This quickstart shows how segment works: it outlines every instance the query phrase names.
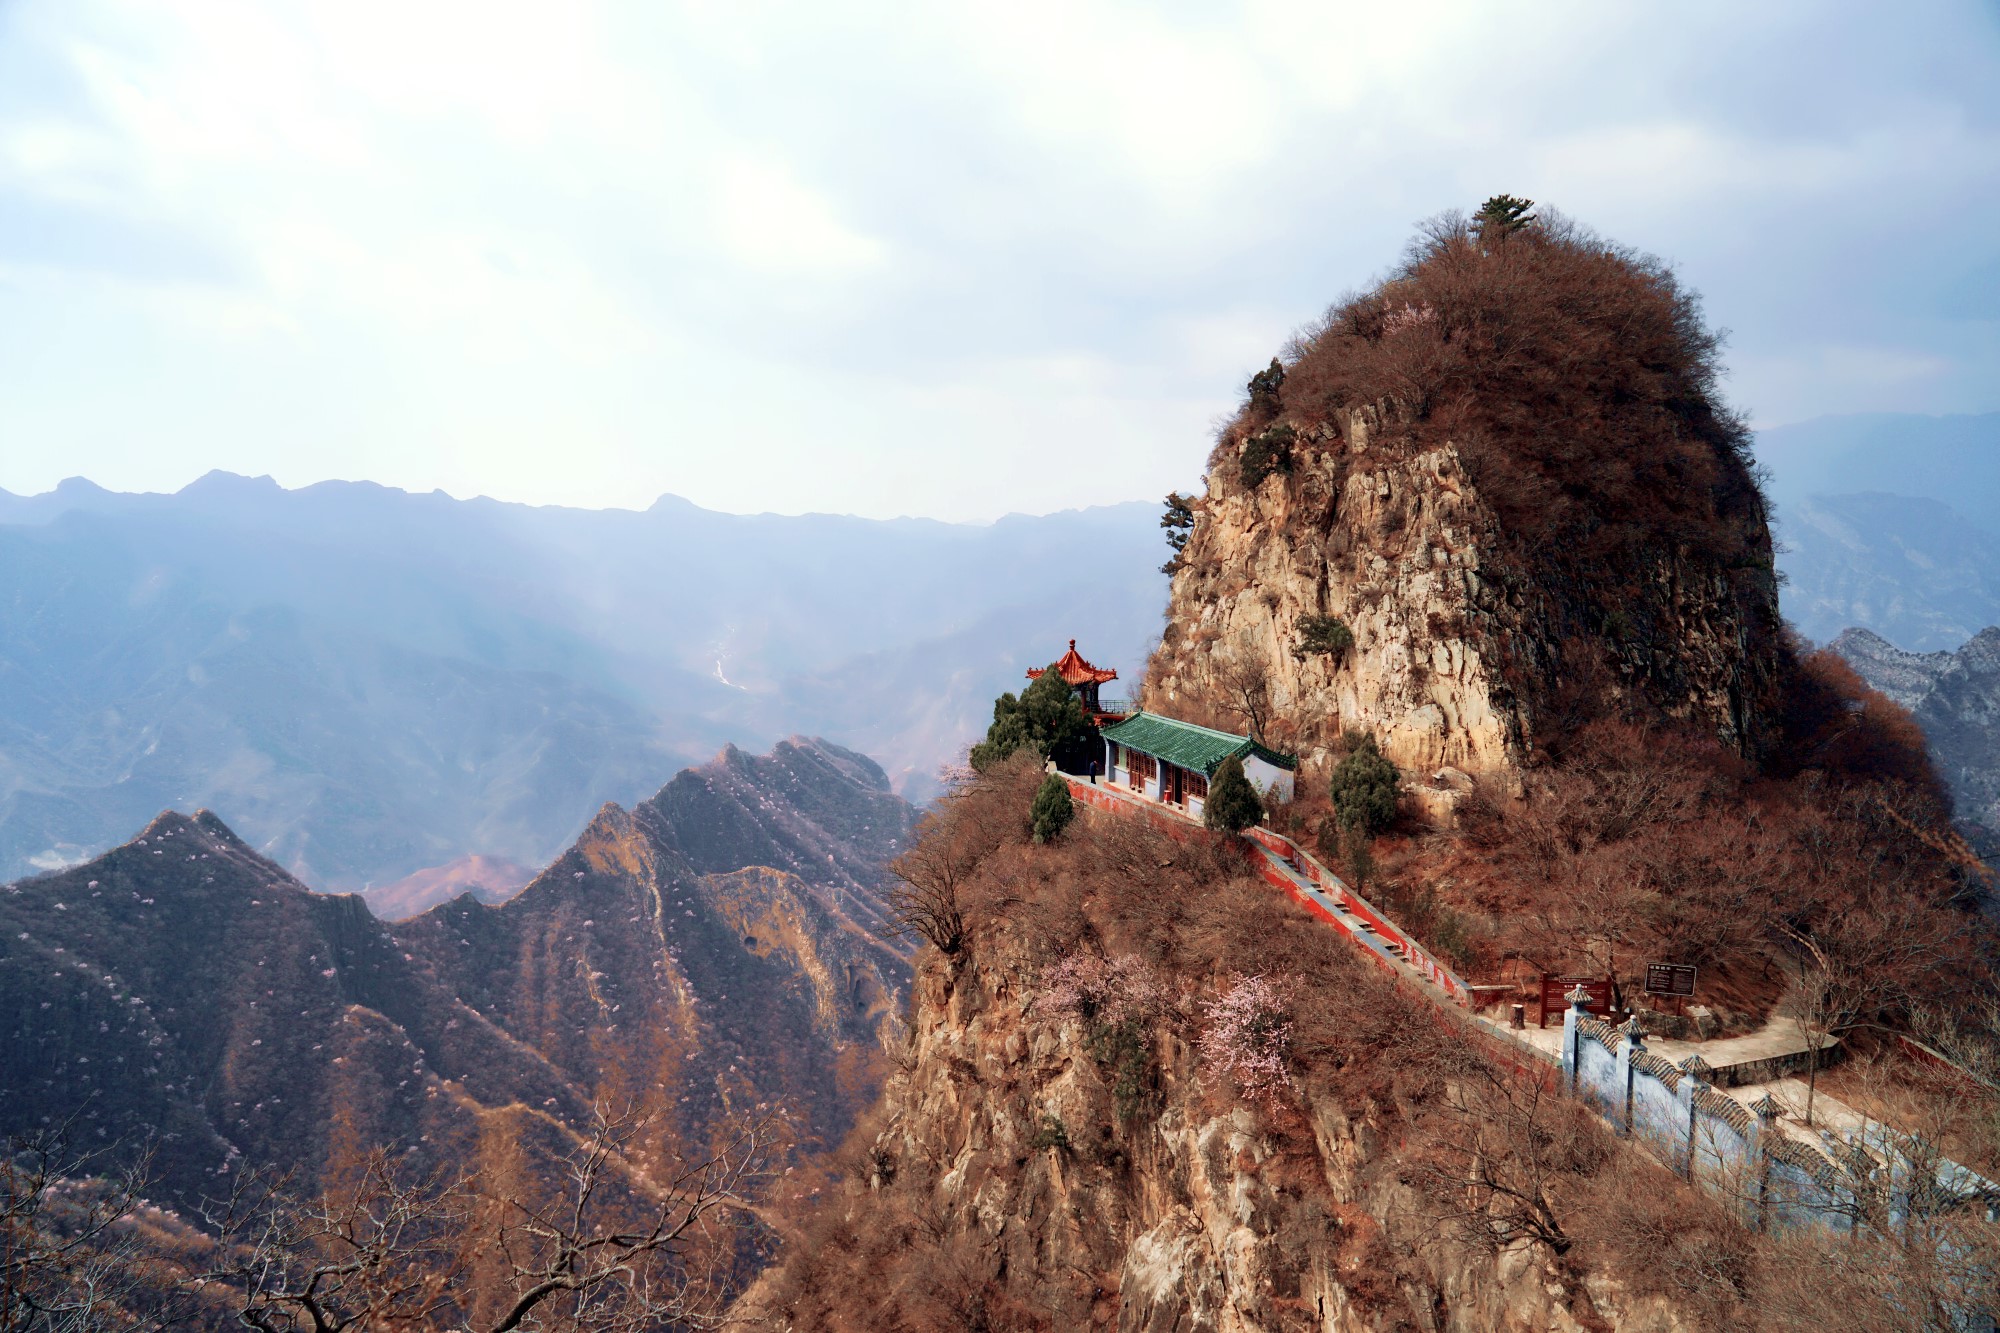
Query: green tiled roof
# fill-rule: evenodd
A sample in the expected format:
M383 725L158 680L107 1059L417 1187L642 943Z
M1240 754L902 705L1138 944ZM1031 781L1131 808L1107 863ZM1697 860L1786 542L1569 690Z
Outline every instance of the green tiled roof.
M1102 730L1103 737L1188 770L1210 775L1227 756L1256 757L1288 771L1296 767L1296 760L1245 737L1143 712Z

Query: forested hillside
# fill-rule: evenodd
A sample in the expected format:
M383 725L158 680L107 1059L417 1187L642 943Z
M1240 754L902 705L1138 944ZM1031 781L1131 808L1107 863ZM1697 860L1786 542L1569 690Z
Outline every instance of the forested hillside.
M393 1146L417 1168L511 1175L522 1120L547 1124L557 1143L576 1142L602 1108L648 1118L644 1166L705 1146L734 1106L783 1104L794 1143L834 1143L873 1094L906 989L906 957L873 934L885 864L906 842L913 814L867 759L822 742L795 740L760 758L732 750L629 811L607 805L580 840L519 895L495 908L466 895L397 926L379 923L356 896L316 894L246 846L214 814L161 814L136 838L82 866L0 889L0 1134L21 1135L79 1116L86 1147L150 1153L154 1197L189 1211L244 1167L293 1169L301 1189L344 1177L376 1150Z

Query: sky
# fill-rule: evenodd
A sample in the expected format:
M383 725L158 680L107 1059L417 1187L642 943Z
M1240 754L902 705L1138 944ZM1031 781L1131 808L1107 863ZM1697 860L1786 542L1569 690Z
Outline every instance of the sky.
M1504 191L1537 199L1674 264L1731 335L1729 395L1761 426L1858 411L1973 412L2000 408L2000 6L1993 3L1451 4L1139 4L596 3L0 0L0 489L35 494L74 474L120 490L172 490L215 468L301 485L333 477L528 502L642 508L667 491L720 510L987 518L1158 496L1197 483L1214 427L1290 332L1391 266L1418 220Z

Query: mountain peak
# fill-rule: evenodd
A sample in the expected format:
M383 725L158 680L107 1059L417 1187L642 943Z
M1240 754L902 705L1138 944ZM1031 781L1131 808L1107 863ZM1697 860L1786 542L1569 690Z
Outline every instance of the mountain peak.
M130 847L162 838L185 834L200 834L212 843L218 843L226 850L257 854L219 816L204 807L189 815L170 808L155 816L134 838L123 845Z
M176 494L193 495L268 496L280 493L284 489L270 474L260 474L253 477L213 468L185 486Z
M136 836L134 841L169 835L193 827L194 823L193 817L173 809L166 809L157 814Z

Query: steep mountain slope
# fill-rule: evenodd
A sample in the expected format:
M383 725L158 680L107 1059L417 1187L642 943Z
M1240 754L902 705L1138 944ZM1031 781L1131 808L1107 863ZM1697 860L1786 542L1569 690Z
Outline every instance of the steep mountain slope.
M1504 1246L1453 1243L1465 1176L1439 1191L1426 1163L1453 1180L1454 1106L1476 1107L1489 1153L1504 1155L1522 1107L1482 1100L1476 1037L1443 1023L1226 851L1108 812L1086 810L1058 844L1029 847L1018 817L1039 774L1025 766L986 774L953 810L952 840L987 828L986 855L960 869L970 937L958 953L921 955L908 1045L878 1107L838 1158L838 1175L738 1315L776 1330L1115 1329L1141 1333L1427 1329L1443 1333L1617 1328L1642 1333L1710 1327L1694 1296L1673 1290L1694 1255L1738 1277L1734 1256L1717 1252L1703 1203L1661 1166L1617 1159L1606 1132L1539 1111L1544 1168L1563 1175L1561 1209L1580 1242L1560 1257L1516 1235ZM1281 1073L1259 1091L1228 1066L1214 1005L1253 974L1275 1004L1249 1030L1277 1035ZM1645 1244L1630 1230L1654 1209L1675 1219L1675 1253L1629 1264L1620 1260Z
M673 811L651 801L630 813L607 806L579 842L513 900L490 908L468 894L397 927L375 921L358 897L317 895L239 841L213 814L159 816L139 838L79 867L10 885L0 895L0 1133L81 1114L93 1140L137 1145L156 1131L162 1195L186 1201L208 1192L240 1163L296 1165L311 1183L381 1144L407 1145L419 1160L469 1167L521 1136L524 1116L563 1135L585 1128L595 1103L656 1116L655 1152L703 1143L726 1108L787 1102L807 1143L837 1136L877 1085L881 1044L896 1011L907 964L844 913L839 902L864 902L911 826L911 813L866 758L820 742L795 740L761 762L728 755L712 768L744 805ZM788 809L784 778L808 775L821 786L805 812ZM699 870L679 849L707 834L716 853ZM755 806L756 825L714 831ZM724 871L717 856L725 844L744 859Z
M728 1106L784 1100L796 1104L807 1136L822 1143L838 1135L876 1090L883 1036L898 1020L906 962L844 908L875 922L882 867L910 835L913 814L865 757L822 743L794 740L760 760L731 748L711 764L682 774L631 812L607 805L574 846L517 896L495 909L463 897L398 928L397 939L432 966L453 992L556 1065L593 1100L642 1105L674 1119L690 1137Z
M1769 750L1782 649L1771 541L1750 464L1747 432L1718 400L1716 343L1702 330L1696 305L1660 264L1561 226L1489 244L1464 227L1423 237L1388 283L1339 307L1252 382L1250 400L1221 434L1171 588L1168 631L1146 674L1147 706L1224 725L1269 724L1271 739L1323 758L1350 728L1366 729L1399 766L1427 774L1446 764L1477 773L1516 765L1573 711L1635 710L1691 722L1752 759ZM1315 648L1308 630L1332 619L1352 641Z
M2000 833L2000 628L1986 627L1953 652L1907 653L1868 629L1848 629L1829 645L1871 686L1911 711L1923 729L1936 770L1951 788L1957 819L1980 826L1977 841L1989 845Z
M115 495L81 483L0 504L0 877L54 867L100 850L167 805L224 809L251 844L315 887L359 890L476 853L543 865L573 839L605 800L638 801L657 773L710 753L731 736L761 746L793 732L823 733L888 758L898 787L919 798L1025 666L993 657L994 640L1042 654L1087 623L1128 670L1151 643L1161 591L1154 509L1144 504L971 526L907 520L717 515L668 497L644 513L534 508L337 482L288 492L269 482L213 474L173 495Z
M484 1114L517 1103L570 1124L581 1124L589 1105L548 1062L463 1005L368 915L358 898L315 896L243 845L213 815L162 815L138 838L80 868L10 886L0 897L0 1004L0 1125L16 1132L81 1112L95 1141L137 1144L158 1132L161 1195L185 1203L210 1192L242 1161L297 1165L312 1179L377 1144L480 1136Z

